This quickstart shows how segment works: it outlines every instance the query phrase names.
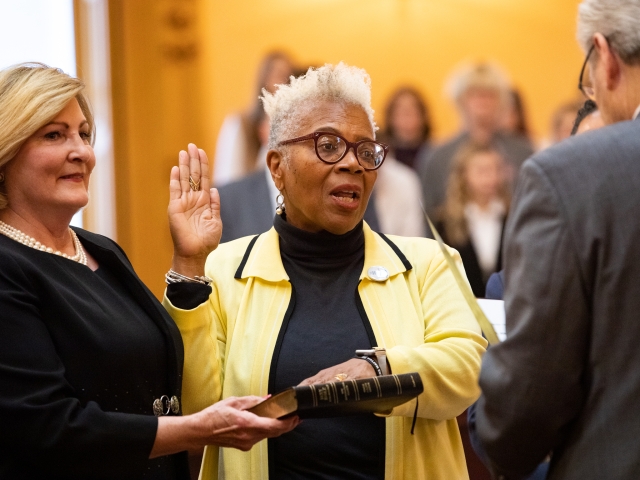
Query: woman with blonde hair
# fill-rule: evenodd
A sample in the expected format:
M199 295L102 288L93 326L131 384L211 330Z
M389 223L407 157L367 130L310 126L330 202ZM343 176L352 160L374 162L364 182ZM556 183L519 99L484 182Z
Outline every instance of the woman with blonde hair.
M505 163L501 154L493 145L470 143L463 146L454 156L453 167L448 183L444 205L441 209L436 226L446 243L459 251L465 270L473 291L477 297L483 297L488 276L501 269L502 233L510 201L510 191L505 172Z
M181 416L183 346L178 329L154 296L138 278L122 249L110 239L68 225L73 215L87 204L89 179L96 161L92 147L95 134L94 119L83 91L83 83L57 69L34 63L14 66L0 72L0 412L0 479L149 479L176 480L189 478L186 451L212 444L248 449L258 440L285 432L297 425L296 419L276 422L244 412L261 398L231 398L187 416ZM187 185L173 194L172 223L174 238L183 247L189 243L180 221L200 222L191 209L205 198L203 192L192 192ZM190 144L189 154L206 162L205 154ZM208 204L217 207L217 196L206 196ZM208 178L202 178L202 185L208 188Z

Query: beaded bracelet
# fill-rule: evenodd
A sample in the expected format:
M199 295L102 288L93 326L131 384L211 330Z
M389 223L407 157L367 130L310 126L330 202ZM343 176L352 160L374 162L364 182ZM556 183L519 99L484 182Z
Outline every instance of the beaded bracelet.
M382 375L382 371L378 363L370 357L364 356L356 356L352 358L360 359L366 361L373 367L375 371L377 376L381 376Z
M212 283L212 279L206 276L202 276L188 277L184 275L178 273L171 269L170 269L165 276L165 280L168 285L171 284L184 282L191 283L199 283L208 286Z

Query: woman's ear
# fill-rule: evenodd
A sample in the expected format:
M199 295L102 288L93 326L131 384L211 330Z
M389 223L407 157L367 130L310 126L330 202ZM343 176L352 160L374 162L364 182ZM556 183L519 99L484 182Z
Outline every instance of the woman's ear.
M276 188L280 191L284 190L283 174L284 162L281 152L274 150L269 150L267 154L266 162L272 178Z

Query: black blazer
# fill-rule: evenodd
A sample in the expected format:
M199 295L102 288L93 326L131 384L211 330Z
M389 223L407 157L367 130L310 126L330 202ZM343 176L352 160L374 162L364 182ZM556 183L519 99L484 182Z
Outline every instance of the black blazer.
M158 301L138 278L123 251L110 239L76 228L77 234L88 252L121 283L124 292L129 291L145 313L135 326L142 335L130 336L129 319L113 318L93 288L96 274L86 267L58 256L35 250L0 235L0 413L0 479L42 478L53 479L119 479L140 478L149 465L148 457L157 432L157 420L152 411L153 400L163 395L180 397L183 359L183 346L178 329ZM145 348L145 332L166 348L163 355L151 355ZM186 452L173 457L179 478L188 479ZM147 365L146 373L140 374L141 365Z

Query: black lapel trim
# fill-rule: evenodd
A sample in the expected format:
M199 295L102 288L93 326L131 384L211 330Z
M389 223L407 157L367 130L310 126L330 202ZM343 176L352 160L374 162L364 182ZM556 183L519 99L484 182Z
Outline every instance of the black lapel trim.
M284 316L282 325L277 338L273 353L269 372L268 391L269 394L275 394L275 381L277 365L284 337L295 306L296 300L295 289L292 283L291 285L292 290L290 302ZM269 478L276 478L274 469L275 465L274 452L275 445L274 447L273 439L268 439L268 460Z
M356 286L355 296L356 306L364 326L372 348L379 345L377 341L370 322L363 305L362 300ZM361 283L359 281L358 285Z
M392 249L400 259L407 271L411 270L413 268L412 265L396 244L392 242L389 238L382 233L376 232Z
M368 336L372 348L380 345L376 338L372 328L371 323L366 312L357 288L356 286L355 295L356 306ZM386 434L381 435L381 441L379 445L378 468L378 472L379 478L384 478L385 466L386 438ZM385 422L383 432L386 432L386 420Z
M280 331L279 332L273 353L269 372L268 391L269 394L275 394L275 374L280 352L285 334L296 303L296 298L295 287L291 284L292 289L290 302L284 316Z
M235 279L241 279L243 270L248 260L250 254L257 240L260 235L256 235L251 241L248 246L236 272L234 276Z

